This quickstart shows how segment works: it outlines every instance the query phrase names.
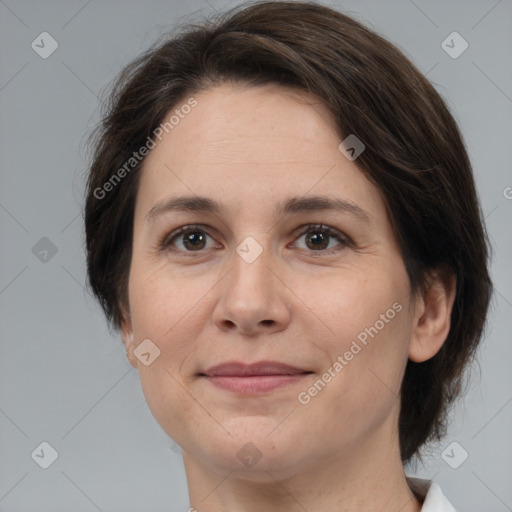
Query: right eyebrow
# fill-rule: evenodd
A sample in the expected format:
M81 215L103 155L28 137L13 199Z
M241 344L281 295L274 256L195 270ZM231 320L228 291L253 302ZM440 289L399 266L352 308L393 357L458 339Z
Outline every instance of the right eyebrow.
M157 203L149 210L145 216L145 220L150 221L158 216L171 211L182 211L197 212L212 213L220 216L224 211L221 205L215 201L206 197L200 196L183 196L163 200Z

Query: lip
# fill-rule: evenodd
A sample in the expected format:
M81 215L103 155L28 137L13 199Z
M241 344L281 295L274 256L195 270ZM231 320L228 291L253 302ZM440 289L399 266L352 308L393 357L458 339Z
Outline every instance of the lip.
M239 362L229 362L214 366L199 375L217 387L237 393L246 394L258 394L267 392L299 382L305 377L314 372L278 362L270 361L261 361L249 365Z
M235 361L231 361L214 366L206 370L203 374L209 377L227 376L232 377L270 376L295 375L305 373L312 373L307 370L292 366L283 363L271 361L263 361L247 364Z

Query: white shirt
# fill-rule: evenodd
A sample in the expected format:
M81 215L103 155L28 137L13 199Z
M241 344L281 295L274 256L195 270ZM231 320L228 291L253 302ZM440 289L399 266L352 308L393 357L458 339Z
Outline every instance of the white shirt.
M424 501L420 512L457 512L453 506L444 495L439 485L433 481L429 480L412 477L406 477L407 482L412 491L417 495L419 499Z

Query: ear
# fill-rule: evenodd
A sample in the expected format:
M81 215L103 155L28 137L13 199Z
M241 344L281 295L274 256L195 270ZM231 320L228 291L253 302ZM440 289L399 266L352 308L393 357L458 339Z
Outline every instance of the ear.
M123 317L121 321L121 330L123 343L125 347L127 357L130 363L134 368L138 369L138 365L139 361L134 355L134 351L136 347L134 342L134 338L132 325L130 315L127 313L123 312Z
M451 320L451 315L456 293L456 276L452 274L448 276L435 272L431 277L430 286L424 294L419 294L416 300L416 306L409 350L409 359L415 362L423 362L435 356L445 342L450 330Z

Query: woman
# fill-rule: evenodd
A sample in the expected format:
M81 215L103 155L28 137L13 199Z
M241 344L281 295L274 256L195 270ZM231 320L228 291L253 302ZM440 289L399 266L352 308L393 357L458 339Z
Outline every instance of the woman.
M468 158L458 127L441 97L407 58L387 41L345 15L313 3L265 2L234 10L205 25L185 27L181 33L151 49L127 67L116 81L108 111L98 132L89 176L85 216L89 283L113 326L120 330L130 363L138 370L147 403L160 426L182 447L192 511L389 510L435 512L455 510L435 482L406 477L404 467L426 442L442 439L449 407L460 392L464 371L480 342L492 289L488 271L488 241Z

